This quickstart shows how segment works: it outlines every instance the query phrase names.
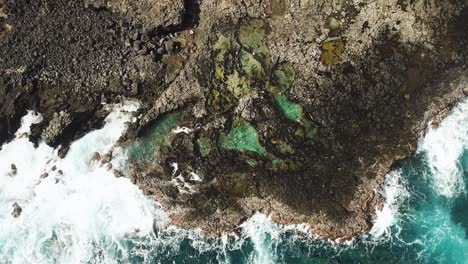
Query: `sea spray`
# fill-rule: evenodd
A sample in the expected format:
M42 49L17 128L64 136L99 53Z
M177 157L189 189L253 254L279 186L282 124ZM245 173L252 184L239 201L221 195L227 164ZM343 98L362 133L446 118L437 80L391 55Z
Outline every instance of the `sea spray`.
M26 115L22 118L20 127L16 132L15 134L16 138L17 138L30 135L31 130L31 126L34 124L38 124L38 123L42 122L43 118L40 114L34 111L30 110L28 110Z
M464 152L464 148L468 145L468 131L467 127L468 121L468 101L464 101L456 106L448 117L442 121L439 128L434 128L430 127L427 134L421 141L419 145L418 151L426 154L427 161L433 178L433 188L439 194L448 198L455 197L466 191L463 179L463 172L459 160Z
M3 146L0 152L0 263L84 263L89 261L103 263L116 263L118 259L125 260L128 256L124 239L149 236L152 232L154 216L165 217L153 202L145 197L127 178L116 178L110 165L91 161L94 152L104 154L114 151L113 155L119 155L113 147L125 129L125 124L131 120L131 112L136 110L137 104L129 103L113 106L103 128L89 133L71 145L69 152L63 160L59 158L56 150L41 142L37 148L26 138L30 125L40 121L40 117L31 111L22 120L22 125L13 141ZM22 208L21 216L15 218L11 215L12 205L16 201ZM12 176L11 169L14 165L16 172ZM117 169L120 164L113 164Z
M41 143L36 149L27 138L30 124L40 121L40 116L27 114L15 140L3 146L0 156L0 263L253 263L466 263L468 243L463 225L455 221L452 215L454 199L462 199L468 168L459 160L467 160L462 151L468 147L466 136L468 132L466 103L461 103L438 129L430 129L420 145L418 154L410 158L401 169L389 173L380 191L386 200L383 209L379 211L371 231L348 241L331 241L312 235L308 225L293 225L285 226L274 224L268 216L258 213L241 225L242 234L225 235L220 238L205 238L200 230L184 230L167 224L168 220L156 203L145 197L128 179L115 177L112 170L125 168L126 152L115 147L115 143L125 128L125 123L131 120L131 111L135 105L125 109L121 106L114 107L103 128L90 133L72 145L68 154L63 160L58 157L57 151ZM91 161L94 152L104 154L112 152L112 167L97 161ZM11 215L15 201L24 209L17 219ZM153 233L153 220L163 224ZM452 144L456 150L441 148L445 144ZM468 204L461 201L461 208L467 208ZM16 175L12 173L12 163L16 168ZM445 182L444 175L451 179ZM451 123L450 118L458 120Z
M392 234L392 226L398 226L398 223L400 212L399 213L400 206L404 200L408 198L410 194L407 191L401 175L401 170L395 170L388 174L380 191L385 200L383 208L376 211L376 217L373 223L373 227L369 232L372 238L377 240L384 239L390 239L396 234Z
M242 224L241 226L246 235L250 238L254 246L255 253L251 256L250 261L253 263L260 263L271 264L275 263L275 252L273 252L272 244L279 239L277 230L275 230L276 226L272 224L271 218L261 213L257 213L251 217L248 221Z

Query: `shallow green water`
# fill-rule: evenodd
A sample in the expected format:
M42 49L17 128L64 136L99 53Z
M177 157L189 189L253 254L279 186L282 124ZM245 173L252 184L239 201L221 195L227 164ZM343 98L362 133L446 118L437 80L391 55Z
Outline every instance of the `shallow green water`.
M163 210L149 198L145 197L127 178L118 178L104 166L89 161L95 151L106 153L119 137L129 116L119 108L109 118L105 127L89 134L72 145L70 152L64 160L60 159L52 148L42 144L37 148L25 138L19 137L0 150L0 263L198 263L398 263L468 263L468 140L468 103L464 102L441 125L439 129L430 131L420 142L418 152L399 169L390 173L381 191L387 202L379 213L373 228L370 232L347 242L329 241L307 235L308 226L275 226L266 215L256 214L242 225L242 234L238 237L224 236L218 239L204 239L197 230L184 230L168 225L168 220ZM13 202L17 202L24 208L21 216L15 219L11 215ZM12 163L16 164L18 171L15 177L10 176ZM49 172L49 177L38 180L39 175L45 171ZM52 164L63 170L63 176L52 168Z
M289 228L274 226L265 215L255 215L244 227L244 233L239 239L224 237L224 240L182 239L175 248L163 250L150 250L147 261L155 263L337 263L468 263L468 198L466 192L468 188L468 108L466 103L460 106L442 125L440 129L431 132L421 141L418 153L406 161L400 170L390 173L383 191L387 201L386 208L381 212L374 228L371 232L346 243L338 243L305 236L300 227ZM144 260L135 258L136 264Z

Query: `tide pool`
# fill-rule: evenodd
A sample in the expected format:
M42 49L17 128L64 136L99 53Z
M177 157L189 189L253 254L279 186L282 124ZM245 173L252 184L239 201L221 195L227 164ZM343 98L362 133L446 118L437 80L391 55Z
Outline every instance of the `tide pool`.
M342 242L330 241L308 235L308 225L276 226L266 215L256 214L242 225L242 233L239 237L225 236L215 239L204 239L199 230L184 230L170 225L162 207L147 197L126 178L118 178L114 170L122 167L126 163L125 151L112 148L137 106L133 105L114 106L103 128L92 132L73 144L65 159L60 159L55 150L41 143L36 149L23 135L28 135L30 124L39 121L40 117L31 113L26 116L15 140L3 146L0 152L0 263L261 263L431 263L468 263L468 102L461 102L437 129L431 129L420 141L417 153L406 161L400 169L390 172L381 191L386 199L385 207L380 211L371 231L350 241ZM104 154L111 151L116 155L111 166L91 160L95 151ZM15 201L23 208L21 215L16 218L11 215ZM13 177L11 164L18 169Z

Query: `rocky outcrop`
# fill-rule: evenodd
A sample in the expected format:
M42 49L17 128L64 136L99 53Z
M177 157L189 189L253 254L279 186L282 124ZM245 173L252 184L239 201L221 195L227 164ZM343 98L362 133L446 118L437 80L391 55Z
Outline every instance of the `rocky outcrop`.
M22 211L22 207L16 202L12 205L13 209L13 210L11 214L14 218L18 218L21 215Z
M273 0L215 1L122 1L19 0L5 2L0 20L0 128L9 133L28 108L43 113L45 121L39 130L51 145L66 145L74 138L100 124L104 115L101 104L117 101L124 97L140 100L142 104L137 121L120 141L129 148L129 177L149 195L153 196L168 210L174 223L186 227L201 227L209 234L232 231L239 222L257 211L270 213L278 223L310 223L315 233L329 237L349 237L369 229L376 210L383 202L377 191L389 169L415 150L415 143L429 121L464 96L463 85L448 85L453 79L462 81L467 53L464 48L468 42L468 9L464 1L408 1L394 0L360 1ZM62 111L67 114L53 116Z
M129 13L122 13L106 6L93 6L81 1L38 1L7 1L0 7L5 15L0 17L0 120L9 136L19 125L20 117L26 113L24 109L35 109L43 114L47 125L53 118L54 113L65 110L73 120L77 113L98 113L102 108L102 103L119 101L121 96L136 98L147 104L156 99L164 90L165 86L174 79L181 67L182 59L179 57L187 51L181 51L179 38L188 39L173 35L178 29L167 32L173 23L188 23L181 12L186 9L175 1L153 1L158 3L154 13L144 7L154 2L134 1L127 1ZM151 24L145 24L135 17L145 13L141 19L150 14L160 18ZM99 124L91 114L88 119L81 122ZM139 14L130 13L131 9ZM165 45L167 41L173 45ZM125 7L119 5L118 9Z
M99 9L109 9L114 12L124 15L135 22L151 29L160 27L161 28L168 28L175 27L183 23L185 9L183 0L168 1L152 0L132 1L110 0L94 0L92 1L86 0L84 5Z
M209 235L232 230L238 222L257 211L269 212L278 223L310 223L315 233L329 237L350 237L370 228L376 211L384 201L377 191L387 172L415 150L417 140L431 118L442 108L448 108L464 96L462 86L449 86L450 80L462 75L466 54L462 48L467 40L465 20L466 6L461 2L435 4L416 2L412 4L395 1L351 2L337 4L312 1L272 1L268 3L249 1L231 3L201 4L200 25L194 32L203 39L198 44L197 68L191 61L187 64L194 77L186 78L184 84L202 88L202 95L193 96L204 104L191 103L201 116L194 119L193 109L180 106L183 101L180 93L174 93L182 117L172 125L183 124L195 130L192 134L157 134L171 144L161 145L156 141L152 147L155 155L148 161L135 160L133 180L167 208L176 224L188 227L202 227ZM142 119L149 127L142 135L148 139L169 123L147 121L164 119L164 111L155 111L145 113ZM201 176L202 182L189 181L191 172ZM168 91L180 90L184 86L173 82ZM156 99L154 108L161 109L168 105ZM173 174L170 164L178 163L178 173ZM456 69L458 74L448 74Z
M43 138L46 143L50 145L56 145L59 136L63 134L63 130L67 128L71 123L72 121L69 114L67 112L61 111L60 113L56 113L54 114L52 119L46 128L42 131L41 138Z

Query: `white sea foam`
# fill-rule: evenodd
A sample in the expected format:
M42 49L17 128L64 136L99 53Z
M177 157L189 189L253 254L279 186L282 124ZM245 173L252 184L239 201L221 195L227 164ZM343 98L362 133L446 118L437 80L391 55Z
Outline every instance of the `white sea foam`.
M184 177L180 174L179 175L171 180L171 183L178 189L179 193L192 194L195 192L192 187L192 185L186 182Z
M464 150L468 145L468 131L465 126L468 122L468 102L463 102L458 105L446 119L442 122L438 128L434 128L430 127L427 134L419 142L418 152L424 152L427 157L427 162L430 169L433 183L433 189L440 195L450 198L465 192L464 185L463 174L458 161ZM402 203L408 198L410 194L406 188L406 183L402 182L401 171L397 170L389 173L380 191L385 199L384 207L378 211L373 227L369 233L373 240L389 239L397 236L401 230L398 223L401 218L401 213L398 211ZM392 226L396 229L391 230Z
M107 165L90 161L95 151L103 155L111 151L115 157L112 162L113 169L124 168L125 158L114 146L131 117L131 112L138 108L134 103L114 108L103 128L90 133L73 144L65 159L60 159L55 150L41 143L37 149L23 136L30 133L30 125L39 122L41 117L30 112L25 118L15 140L3 146L0 152L0 263L109 263L126 262L125 256L130 254L121 240L132 238L132 243L143 245L131 253L143 256L149 264L149 256L157 254L162 250L176 254L180 249L180 240L189 239L197 252L214 251L218 254L218 263L229 263L228 252L241 249L248 239L252 244L254 252L248 256L250 263L276 263L280 261L277 250L285 232L293 231L305 236L310 230L308 225L280 226L272 223L271 217L258 213L241 225L243 234L234 240L226 236L210 242L202 237L199 230L182 230L171 226L160 231L159 236L152 233L154 220L161 225L167 225L167 218L155 203L145 197L131 182L124 178L116 178ZM440 128L430 130L425 139L422 138L419 150L427 153L429 165L434 176L434 189L440 194L449 197L465 191L457 184L459 169L456 163L468 141L467 131L461 127L468 122L468 103L463 103L442 123ZM369 233L372 243L392 238L398 232L399 210L402 203L409 195L399 171L395 171L388 174L381 191L386 200L382 210L378 212L373 228ZM353 247L352 241L345 244L316 238L324 242L323 246L336 246L337 253L342 245ZM20 217L14 218L11 214L14 201L24 208ZM190 181L202 180L195 174L190 174ZM12 163L17 169L15 176L12 170ZM41 179L43 173L48 173L48 177ZM178 168L173 166L175 177ZM287 239L296 239L294 234ZM187 183L179 178L183 186ZM446 190L453 188L453 194ZM443 175L449 175L448 180Z
M279 239L279 230L277 226L273 224L270 217L260 213L256 213L247 221L242 224L241 227L243 231L252 241L255 250L254 254L250 256L251 258L249 259L251 263L259 264L261 263L266 264L275 263L275 255L271 247L274 241Z
M190 179L191 180L197 182L202 182L202 180L200 176L196 173L195 172L191 172L189 173Z
M455 197L466 192L463 177L462 169L459 163L460 158L468 144L468 131L467 127L468 119L468 101L464 101L456 106L448 117L442 122L438 128L429 128L428 132L425 137L421 140L418 151L426 154L428 165L432 174L434 190L440 195L450 198Z
M384 197L385 201L384 205L382 209L376 212L376 217L374 221L372 229L369 232L373 239L386 239L391 237L396 234L392 234L391 229L396 223L398 218L400 215L399 210L402 203L410 195L401 179L401 170L396 170L391 172L387 175L383 185L380 191L381 195Z
M16 137L20 137L24 135L29 135L31 130L31 125L40 123L43 119L43 117L38 113L34 111L30 110L26 113L28 114L22 118L20 128L15 132Z
M309 224L303 224L279 225L273 222L270 216L257 212L240 226L243 232L240 238L236 240L236 244L241 244L247 239L251 241L255 250L249 257L248 263L257 264L284 263L284 259L289 257L280 252L282 247L287 246L287 243L294 243L304 244L311 249L318 248L327 248L335 250L338 255L343 245L350 246L354 240L340 241L336 241L324 238L312 233ZM284 239L289 240L286 244Z
M91 132L71 145L68 155L63 159L59 158L56 150L41 142L37 148L22 135L29 132L30 125L40 120L39 116L30 112L23 118L21 128L17 134L17 138L4 146L0 152L0 263L83 263L95 258L95 247L105 239L110 251L101 250L99 254L100 261L92 262L115 263L112 252L122 247L120 240L129 237L142 237L152 232L154 216L164 217L155 204L144 196L141 191L126 178L116 178L109 166L90 161L94 153L98 152L103 155L112 151L115 156L119 156L118 150L112 148L125 128L125 124L131 119L131 112L137 108L135 102L113 107L112 113L107 117L105 126L101 129ZM14 218L11 214L15 201L24 209L18 218ZM113 160L113 168L119 168L123 158ZM16 168L16 176L12 171L12 163Z
M171 131L175 134L183 133L188 134L189 134L193 132L194 130L190 128L185 127L181 127L177 126L176 128Z
M170 165L172 168L173 169L172 176L176 175L176 174L178 170L178 164L176 162L172 162Z
M282 231L295 229L308 230L306 225L288 226L283 229L274 224L268 216L258 213L241 226L245 232L234 241L226 236L211 242L202 237L200 230L184 230L168 225L168 218L154 202L147 198L127 178L116 178L112 170L124 168L126 159L123 151L115 148L115 144L125 128L125 123L131 119L131 113L138 107L132 103L114 108L106 120L106 124L102 129L91 132L72 144L66 157L62 159L58 157L58 151L41 142L37 148L24 136L30 134L30 125L42 121L40 116L31 111L24 118L15 140L3 146L0 152L0 263L87 263L117 263L126 259L129 254L142 256L146 261L150 261L150 256L159 254L159 249L175 253L179 250L180 242L189 238L193 247L199 252L216 251L219 263L229 263L227 256L229 251L241 249L247 239L252 240L256 250L249 258L250 263L275 263L274 244L279 242L279 236ZM91 160L97 151L101 157L112 151L112 168L98 160ZM14 218L11 214L15 201L24 209L18 218ZM124 244L126 239L131 239L132 243L144 245L138 249L129 250ZM182 177L176 177L188 192L192 192L191 187ZM189 176L191 181L198 182L203 179L193 171ZM163 227L158 234L153 233L153 222ZM17 169L16 175L11 175L13 163ZM177 173L178 167L174 163L173 170Z

